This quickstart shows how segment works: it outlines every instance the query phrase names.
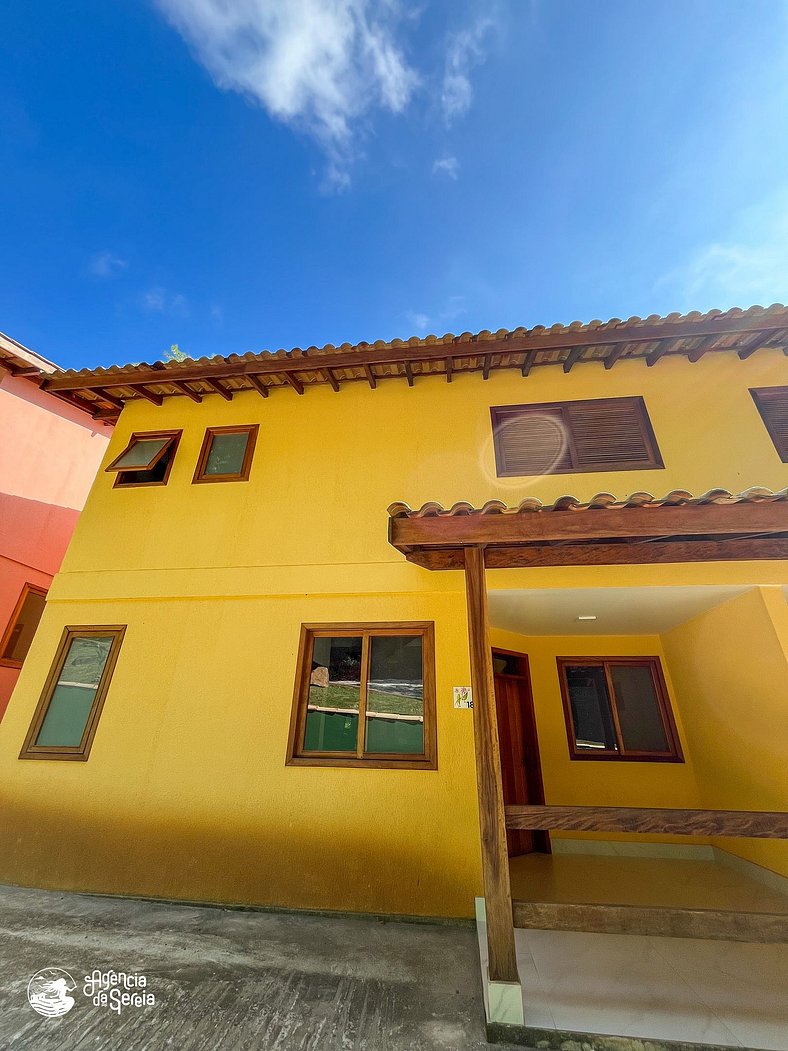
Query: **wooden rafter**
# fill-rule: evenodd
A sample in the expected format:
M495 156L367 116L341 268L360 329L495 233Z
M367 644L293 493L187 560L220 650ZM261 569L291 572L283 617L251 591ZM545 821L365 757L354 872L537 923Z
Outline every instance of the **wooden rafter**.
M201 403L202 399L202 395L194 390L185 382L178 380L173 380L173 385L183 393L197 403Z
M412 387L414 384L414 376L412 368L410 361L406 360L404 363L405 367L405 372L407 379L408 386Z
M304 387L301 381L299 381L293 373L287 370L279 370L281 375L282 375L287 383L295 390L297 394L302 395L304 394ZM303 369L303 365L301 365L301 369Z
M163 405L163 395L157 393L151 390L143 384L136 383L129 385L133 391L145 399L158 406ZM153 382L158 382L158 379L154 379Z
M222 396L226 401L232 401L233 397L233 392L226 387L219 381L212 377L206 377L205 382L212 387L214 391Z
M324 372L328 382L332 388L335 392L339 392L340 388L340 385L334 373L331 369L325 369Z
M532 350L525 353L521 369L521 373L524 378L527 378L535 362L537 352L536 350Z
M451 383L452 381L453 362L451 357L447 357L445 361L445 371L446 375L447 383Z
M251 374L246 378L248 378L253 387L263 398L267 398L269 395L268 387L256 374Z
M570 372L573 366L581 360L586 348L584 345L571 349L563 363L563 371L565 374Z
M485 354L483 358L483 364L482 371L483 379L487 380L489 377L492 361L492 354Z
M370 365L365 362L364 369L367 380L371 389L375 389L377 384L376 378Z
M99 395L99 397L109 405L119 410L122 410L124 406L123 400L111 394L104 388L96 388L95 393Z

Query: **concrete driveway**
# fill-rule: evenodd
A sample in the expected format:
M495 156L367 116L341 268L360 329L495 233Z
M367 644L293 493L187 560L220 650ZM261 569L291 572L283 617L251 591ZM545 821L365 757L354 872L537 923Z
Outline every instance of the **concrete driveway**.
M469 926L402 923L371 919L269 913L164 904L0 887L1 1048L41 1051L196 1051L270 1049L300 1051L421 1050L480 1051L486 1044L475 931ZM48 1015L37 1014L28 1000L28 985L35 974L43 972L29 988Z

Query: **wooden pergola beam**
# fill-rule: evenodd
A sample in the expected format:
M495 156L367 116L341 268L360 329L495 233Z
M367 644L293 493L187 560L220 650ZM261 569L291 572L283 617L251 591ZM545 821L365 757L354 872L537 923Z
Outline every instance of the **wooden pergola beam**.
M539 511L505 514L429 515L422 517L403 517L390 519L390 542L405 553L416 547L430 548L487 545L507 546L562 541L602 540L616 538L629 540L659 538L666 542L673 538L709 537L738 535L784 533L788 527L787 501L774 501L687 505L584 510Z
M489 546L485 549L485 562L488 569L511 568L536 568L572 565L585 566L646 564L676 564L690 561L697 562L767 560L788 560L788 535L781 537L754 537L711 540L661 541L629 543L604 543ZM407 560L428 570L458 570L464 567L464 548L419 548L405 552Z
M700 835L776 839L788 839L788 813L780 812L616 807L542 805L512 805L505 808L506 828L513 829L644 833L655 833L675 835Z
M561 332L545 331L479 341L459 338L449 344L439 343L412 346L405 344L381 348L368 348L322 354L311 359L303 354L289 358L270 357L266 359L206 365L178 363L177 378L184 381L206 379L209 375L216 378L241 377L251 374L291 377L293 373L331 368L351 368L356 366L397 364L461 358L476 356L526 353L530 351L568 349L583 346L613 346L621 344L658 342L660 346L684 337L733 334L762 337L764 343L775 333L788 327L785 316L744 317L729 319L712 318L699 321L668 322L658 325L624 325L608 329L571 329ZM80 377L53 374L41 381L45 389L74 390L105 386L107 379L97 374ZM137 365L113 374L114 384L133 385L163 382L169 371Z
M473 547L467 550L465 561L466 591L473 706L476 769L488 951L489 978L491 982L519 983L515 947L510 880L508 861L492 658L489 640L489 620L483 548Z

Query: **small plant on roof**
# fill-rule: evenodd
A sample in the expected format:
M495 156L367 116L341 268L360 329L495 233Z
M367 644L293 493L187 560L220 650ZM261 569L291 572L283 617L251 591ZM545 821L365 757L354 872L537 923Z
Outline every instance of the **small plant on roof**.
M164 352L163 359L161 360L172 362L181 362L188 359L188 355L180 350L178 343L171 345L170 349Z

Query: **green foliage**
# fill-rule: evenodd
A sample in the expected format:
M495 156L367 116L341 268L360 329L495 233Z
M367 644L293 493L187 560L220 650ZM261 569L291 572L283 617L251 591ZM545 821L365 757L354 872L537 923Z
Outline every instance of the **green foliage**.
M167 361L181 362L188 359L188 355L181 351L177 343L172 345L169 350L164 352L162 360Z

